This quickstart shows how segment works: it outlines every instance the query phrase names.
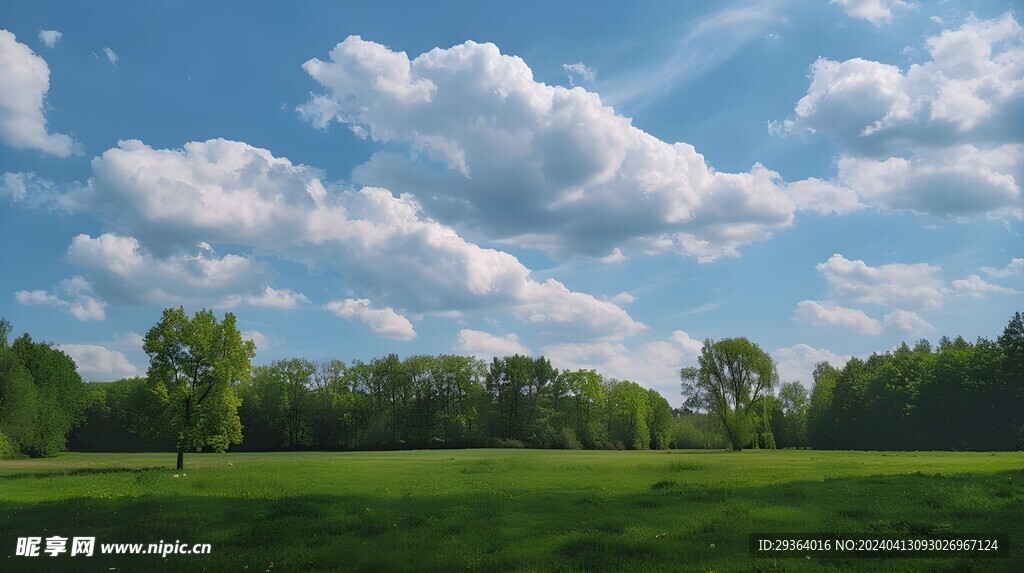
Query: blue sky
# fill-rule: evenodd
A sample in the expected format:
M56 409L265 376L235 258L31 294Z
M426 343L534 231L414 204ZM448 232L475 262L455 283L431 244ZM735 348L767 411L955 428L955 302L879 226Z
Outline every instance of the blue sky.
M1024 288L1024 21L1011 2L787 1L736 2L655 2L627 10L617 3L391 4L104 3L101 7L49 2L7 2L0 9L0 314L37 338L54 342L75 358L85 379L106 380L146 371L140 339L168 305L231 311L258 344L257 363L288 357L366 359L388 353L545 354L559 367L589 367L656 388L678 405L678 367L694 364L701 340L745 335L776 357L782 379L809 382L815 361L842 362L921 338L996 336L1021 305Z

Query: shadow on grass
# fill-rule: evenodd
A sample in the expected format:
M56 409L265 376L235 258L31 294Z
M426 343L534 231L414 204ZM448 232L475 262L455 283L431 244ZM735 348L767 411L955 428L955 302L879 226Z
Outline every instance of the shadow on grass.
M47 471L25 472L10 473L0 474L0 481L6 480L27 479L74 476L85 476L111 474L137 474L151 471L160 470L166 471L171 468L168 466L148 466L144 467L112 467L90 468L58 469Z
M33 504L0 502L0 569L62 571L222 571L539 571L818 571L822 570L955 571L1022 571L1024 535L1024 470L981 475L942 476L921 474L841 478L744 488L687 484L684 472L656 473L630 493L496 489L455 494L405 495L368 494L302 495L282 491L279 497L249 496L244 489L232 497L171 493L138 497L80 498ZM1011 557L1002 559L849 559L843 560L755 559L748 556L747 543L750 532L942 537L958 534L1003 534L1010 539ZM98 554L103 543L155 543L162 540L212 544L211 555L155 555L27 558L13 556L17 536L96 536Z

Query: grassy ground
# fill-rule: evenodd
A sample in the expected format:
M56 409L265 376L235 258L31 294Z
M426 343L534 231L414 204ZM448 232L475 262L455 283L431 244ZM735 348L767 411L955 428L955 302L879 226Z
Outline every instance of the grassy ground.
M1024 571L1024 453L906 453L789 451L699 452L596 452L501 450L467 450L370 453L302 453L187 455L184 473L173 471L174 454L69 454L51 459L0 462L0 570L237 571L615 571ZM902 537L956 533L1000 533L1010 538L1010 557L999 559L753 559L747 549L749 532L824 532ZM205 556L14 557L17 536L95 536L99 543L174 541L212 544L212 554Z

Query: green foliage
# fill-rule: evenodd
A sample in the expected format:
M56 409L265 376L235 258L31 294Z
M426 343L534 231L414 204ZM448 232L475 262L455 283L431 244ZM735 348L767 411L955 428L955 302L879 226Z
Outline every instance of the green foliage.
M19 450L15 442L11 441L4 432L0 432L0 460L18 459L24 457Z
M203 310L190 317L180 308L164 310L161 321L145 335L143 348L150 357L148 380L151 389L162 405L162 415L154 419L155 430L174 439L179 455L179 468L184 451L225 451L230 444L241 442L241 424L238 416L239 400L235 387L250 374L250 360L256 351L252 341L243 341L236 327L234 314L228 313L219 322L211 311Z
M0 349L0 392L4 393L3 401L9 403L0 407L10 412L11 420L9 426L6 414L0 429L19 445L21 451L33 457L50 456L65 450L69 434L74 427L82 421L82 412L85 405L84 385L71 358L49 344L34 342L27 333L12 342L11 347ZM32 381L33 390L29 390L28 380Z
M952 340L943 336L936 348L922 339L911 349L906 343L891 352L873 355L865 360L852 358L840 372L825 364L818 367L807 413L808 439L814 448L903 450L926 449L1009 450L1022 448L1021 428L1024 423L1024 405L1021 358L1024 345L1024 318L1017 312L997 341L980 339L973 344L959 337Z
M73 431L69 439L69 449L75 451L98 452L125 452L166 451L173 446L171 440L161 437L150 422L162 415L162 407L155 394L151 391L145 378L133 377L106 383L86 383L87 397L83 424Z
M717 341L705 340L699 360L700 368L683 368L680 373L683 384L683 392L689 407L708 412L719 420L732 448L738 451L751 442L758 427L752 408L778 383L776 369L771 357L758 346L745 338L734 338Z

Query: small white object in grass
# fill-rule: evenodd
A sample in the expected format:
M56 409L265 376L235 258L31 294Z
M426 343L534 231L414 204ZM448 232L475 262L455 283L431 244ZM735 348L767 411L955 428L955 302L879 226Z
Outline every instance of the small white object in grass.
M175 474L171 477L175 478L179 478L180 477L179 474Z
M716 544L712 543L710 544L710 548L714 549Z

